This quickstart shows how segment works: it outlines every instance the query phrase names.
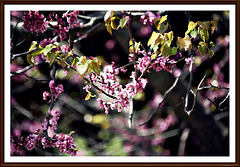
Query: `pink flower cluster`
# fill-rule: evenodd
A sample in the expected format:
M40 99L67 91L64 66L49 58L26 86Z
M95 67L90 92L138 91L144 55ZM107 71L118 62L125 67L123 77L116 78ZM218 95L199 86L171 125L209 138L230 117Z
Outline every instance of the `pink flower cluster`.
M57 86L54 85L54 80L51 80L49 83L49 87L52 94L54 95L55 99L55 101L64 90L63 85L60 84ZM50 97L51 99L51 94L49 92L45 91L43 93L43 100L47 100L47 97ZM48 103L49 103L52 101L50 100Z
M136 94L140 92L145 88L147 83L147 79L141 78L135 79L135 73L133 72L130 78L132 78L132 82L128 83L124 88L119 82L119 81L116 76L119 72L119 69L114 67L114 62L111 67L113 68L111 69L107 69L105 73L101 72L99 77L96 74L92 73L91 78L92 81L98 84L99 88L109 94L115 97L112 102L106 102L99 98L97 100L99 104L100 108L104 108L105 109L105 113L108 114L109 112L109 108L113 109L111 110L117 109L119 113L122 109L127 109L130 105L130 101L129 103L130 98L135 96Z
M64 15L62 16L67 18L67 22L69 23L70 27L71 28L82 27L83 25L83 23L80 23L77 18L77 16L79 13L79 11L75 11L77 10L74 11L69 13L62 14Z
M156 58L152 61L150 57L152 56L150 55L149 55L144 51L138 50L137 55L143 55L143 57L139 57L137 60L135 68L141 72L142 73L144 73L148 66L148 73L150 68L151 70L151 68L158 72L162 70L165 70L169 72L172 72L172 68L176 66L176 61L172 59L171 61L169 57L164 58L163 56L160 56ZM130 61L132 61L132 59L130 56Z
M158 12L157 11L156 15L153 13L149 11L147 11L146 14L142 15L140 19L141 23L142 21L145 26L147 23L151 25L152 26L153 25L156 18L160 18L160 13Z
M38 146L41 139L40 138L39 134L31 134L25 139L26 145L25 143L25 148L30 151L33 149L37 149Z
M49 16L49 20L52 21L57 21L57 25L53 25L54 29L55 27L53 34L55 34L57 32L59 34L60 40L63 40L67 38L67 34L68 34L70 28L67 24L63 19L64 15L61 19L56 13L55 15L55 12L51 13Z
M52 147L55 148L55 147L59 149L60 154L64 154L62 153L68 154L72 156L76 156L77 152L76 146L72 137L71 136L66 134L61 133L59 134L54 135L52 139L49 139L45 137L44 136L41 140L42 145L44 149L48 147ZM54 141L54 139L56 140L58 141Z
M53 110L49 111L49 125L48 129L50 129L53 133L57 128L57 122L60 118L61 114L60 111L56 110ZM45 120L43 124L42 123L42 128L43 130L47 130L47 120L45 117Z
M38 36L40 32L42 33L46 31L47 29L48 21L46 21L46 19L43 14L39 14L39 12L37 11L28 11L30 12L25 12L23 17L22 18L24 25L23 23L24 30L28 32L29 31L33 33L34 32L36 32Z

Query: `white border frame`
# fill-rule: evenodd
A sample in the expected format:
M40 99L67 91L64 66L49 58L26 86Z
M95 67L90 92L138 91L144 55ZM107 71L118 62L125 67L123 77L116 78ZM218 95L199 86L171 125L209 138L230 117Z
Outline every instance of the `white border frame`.
M200 156L183 156L185 157L173 156L166 157L164 156L137 156L121 157L111 156L107 157L97 156L70 157L60 156L55 157L49 156L40 157L22 156L23 157L10 156L10 126L11 128L10 113L10 59L8 59L10 56L10 11L15 10L52 10L50 11L59 10L91 10L95 11L104 10L145 10L188 11L189 9L199 11L229 11L230 31L230 46L229 50L230 60L230 88L230 111L236 111L235 105L236 99L235 91L236 83L235 77L236 75L235 67L236 57L236 12L235 5L166 5L158 4L153 5L149 5L143 4L145 5L54 5L54 9L51 5L4 5L4 51L4 62L5 66L4 73L4 86L5 84L4 93L4 108L4 152L4 162L11 162L17 163L28 162L36 163L49 162L53 162L57 163L61 162L68 163L100 162L105 163L120 162L133 162L138 163L142 162L151 163L186 163L184 162L191 163L197 162L204 163L229 163L236 162L236 128L236 124L235 120L236 116L236 112L231 112L230 117L230 137L229 141L230 151L230 156Z

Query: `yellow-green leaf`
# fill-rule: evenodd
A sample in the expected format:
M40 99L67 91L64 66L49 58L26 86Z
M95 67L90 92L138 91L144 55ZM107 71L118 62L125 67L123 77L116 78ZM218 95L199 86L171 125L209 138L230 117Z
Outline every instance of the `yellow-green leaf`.
M27 51L29 52L37 45L37 41L32 41L32 44L29 50Z
M155 19L154 23L154 27L155 26L157 30L160 30L161 24L165 21L167 20L167 16L163 16L160 18Z
M213 26L211 28L211 35L215 32L213 31L217 31L218 30L217 23L215 21L211 21L211 23Z
M89 64L92 70L98 74L100 74L100 70L99 63L97 58L95 58L89 62Z
M155 33L157 32L153 31L151 36L148 41L147 46L148 46L155 42L159 36L161 34L159 33Z
M170 43L170 45L173 39L173 31L171 31L167 33L164 33L164 39L165 41Z
M214 56L214 51L209 49L209 56L210 58Z
M27 60L30 65L35 65L35 59L34 58L36 57L34 57L30 54L27 55Z
M196 37L198 34L198 32L196 28L195 29L190 31L190 34L192 38L196 38Z
M169 54L171 50L170 43L166 42L161 48L161 54L164 56L162 57L166 57L170 55Z
M185 36L192 30L196 27L197 23L195 23L191 21L191 23L190 21L188 25L188 29L185 33Z
M199 29L199 36L204 42L209 40L209 32L205 29Z
M206 53L208 47L207 43L203 42L200 42L198 48L199 53L204 57Z
M159 32L162 33L164 33L168 28L168 23L166 23L166 26L163 22L160 27L160 28Z
M69 53L64 59L66 62L67 60L71 55L73 52L73 48Z
M210 21L206 21L202 22L203 21L198 21L197 23L199 27L208 31L210 27Z
M184 49L186 51L191 49L192 45L190 37L188 35L183 38L179 37L177 39L177 46L180 50Z
M85 77L84 76L88 70L89 68L89 64L87 63L83 63L85 64L78 62L76 65L76 69L78 73L81 77Z
M212 41L209 43L210 47L214 47L215 46L213 42Z
M110 24L107 24L106 27L108 32L112 35L112 29Z
M117 30L117 27L115 21L113 20L115 19L111 20L111 28L115 30Z
M127 17L122 17L124 18L120 19L120 24L121 28L125 27L125 26L127 23Z

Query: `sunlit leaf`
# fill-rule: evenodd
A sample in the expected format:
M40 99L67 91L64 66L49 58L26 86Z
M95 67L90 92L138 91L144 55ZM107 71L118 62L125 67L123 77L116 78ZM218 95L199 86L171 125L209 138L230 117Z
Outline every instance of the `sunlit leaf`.
M34 57L30 54L27 55L27 60L30 65L35 65L35 59L34 58L36 57Z
M214 51L210 49L209 50L209 56L210 58L214 56Z
M169 54L171 50L170 43L166 42L162 47L161 49L161 53L163 56L164 57L170 56L169 55Z
M127 23L127 17L122 17L124 18L120 19L120 24L121 28L125 27L125 26Z
M197 29L193 29L195 30L191 30L190 33L190 34L192 38L197 38L195 37L199 34L198 33Z
M100 71L99 62L97 58L95 58L89 62L89 64L92 70L98 74L100 74Z
M205 29L200 29L199 32L199 36L204 42L209 40L209 32Z
M47 55L48 51L49 52L54 48L56 48L56 46L52 44L47 45L44 49L44 55Z
M155 42L158 37L159 37L160 33L155 33L157 32L153 31L151 36L148 41L147 46L148 46Z
M76 69L78 73L81 77L85 77L84 76L88 70L89 68L89 64L87 63L83 63L85 64L78 62L76 65Z
M167 20L167 16L163 16L160 18L155 19L154 23L154 27L155 26L157 30L160 30L161 24L165 21Z
M111 20L111 28L115 30L117 29L117 28L116 24L114 20L115 19Z
M188 25L188 29L185 33L185 36L192 30L196 27L197 23L195 23L191 21L191 23L190 21Z
M204 57L206 53L208 47L207 43L203 42L200 42L198 48L199 53Z
M106 27L108 32L112 35L112 29L110 24L107 24Z
M164 33L164 39L165 41L170 43L170 45L173 39L173 31L171 31L167 33Z
M213 42L212 41L209 43L210 47L214 47L215 46Z
M29 52L37 45L37 41L32 41L32 44L28 51Z
M179 37L177 39L177 46L180 50L184 49L186 51L191 49L192 45L190 37L188 35L183 38Z
M211 21L211 23L213 26L211 28L211 35L215 32L213 31L217 31L218 30L217 23L215 21Z

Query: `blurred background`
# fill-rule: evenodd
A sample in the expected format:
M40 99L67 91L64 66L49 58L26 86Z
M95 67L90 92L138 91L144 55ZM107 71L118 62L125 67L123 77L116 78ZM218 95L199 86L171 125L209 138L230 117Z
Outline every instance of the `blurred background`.
M54 109L62 111L56 132L65 134L75 131L72 135L79 151L76 155L83 156L130 156L134 155L141 156L187 156L211 155L224 156L229 155L229 100L224 101L221 107L216 107L228 96L228 90L215 88L205 89L199 92L195 108L189 117L183 110L183 101L189 80L188 66L184 66L186 61L180 61L171 73L163 71L157 73L152 71L146 75L149 83L143 92L134 97L134 104L133 127L128 129L128 117L129 111L110 111L107 116L99 107L95 98L85 101L87 93L83 88L85 84L79 75L74 70L69 70L67 74L65 69L57 65L56 82L64 86L64 91L59 97L55 104ZM179 36L183 38L188 26L188 17L193 21L216 21L218 26L217 32L210 36L209 41L213 41L215 54L211 59L207 54L204 58L196 52L193 70L193 77L192 88L194 92L205 73L206 77L201 86L207 86L211 83L216 86L229 87L229 11L188 11L188 15L183 11L150 11L155 15L167 15L169 25L174 33L174 42ZM51 69L48 63L41 63L22 74L12 74L11 79L11 136L27 136L40 127L47 113L50 104L43 100L43 92L49 90L50 73ZM128 55L129 37L126 29L113 30L112 35L107 32L104 23L103 18L106 12L102 11L86 11L80 13L81 15L100 18L89 28L75 28L74 39L80 39L74 45L74 54L97 57L101 60L101 68L103 69L113 62L119 67L129 63ZM23 16L24 11L11 11L11 72L15 72L23 69L29 65L26 59L26 54L18 57L17 54L27 52L31 45L32 41L41 41L45 39L54 37L50 28L44 33L37 35L24 31L20 18ZM139 15L131 18L131 32L136 41L140 41L145 48L153 30L155 30L153 24L143 24ZM172 85L177 75L181 70L183 71L179 81L175 88L168 94L164 102L148 123L139 127L140 124L147 120L150 114L158 105L167 89ZM39 156L46 155L59 155L58 148L48 148L44 149L39 145L37 150L28 151L23 148L23 155ZM127 72L118 74L122 84L127 83L133 67L129 66ZM40 11L45 16L49 15L51 11ZM64 39L61 44L68 44L68 39ZM85 24L90 20L84 19L80 20ZM194 49L198 44L197 39L193 44ZM87 34L86 38L78 38ZM96 90L92 89L93 93L97 94ZM182 53L184 57L188 53ZM173 58L177 60L179 55ZM175 41L172 45L176 45Z

